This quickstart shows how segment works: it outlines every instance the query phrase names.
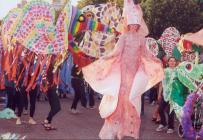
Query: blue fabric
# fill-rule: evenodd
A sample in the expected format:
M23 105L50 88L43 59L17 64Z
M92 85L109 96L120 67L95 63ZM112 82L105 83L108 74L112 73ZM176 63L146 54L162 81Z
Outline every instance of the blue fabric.
M61 66L60 73L60 79L59 88L60 92L67 93L74 93L71 83L71 70L73 66L73 60L72 55L69 55L68 60L67 58Z

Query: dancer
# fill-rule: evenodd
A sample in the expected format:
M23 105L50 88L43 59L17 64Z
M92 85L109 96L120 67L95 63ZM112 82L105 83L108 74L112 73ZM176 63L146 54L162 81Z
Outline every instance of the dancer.
M54 65L54 57L56 56L50 56L52 57L50 61L50 65L47 72L48 89L47 94L48 99L51 109L47 117L44 121L43 123L45 130L49 131L52 130L56 130L56 128L51 125L52 120L55 115L61 110L61 107L58 95L56 93L56 88L59 82L58 79L58 71L55 73L53 73Z
M148 33L147 27L142 17L142 11L140 5L136 1L130 0L124 0L124 23L126 30L120 37L115 48L112 53L105 57L83 68L84 77L86 81L90 84L95 91L104 94L103 98L100 105L100 114L102 118L105 118L105 122L103 127L101 130L99 135L101 139L114 139L116 138L121 139L125 136L130 136L136 139L140 138L139 137L139 132L141 120L140 121L141 99L141 95L148 89L163 79L163 75L164 75L161 61L156 58L149 53L145 45L145 37Z
M32 125L38 124L37 123L34 119L34 117L36 106L37 91L38 85L34 83L36 85L31 89L30 89L29 93L27 90L26 92L26 87L23 83L23 76L25 76L23 73L22 76L19 76L18 82L20 82L16 85L17 93L16 91L17 97L16 95L17 99L17 103L18 111L17 117L18 115L16 122L17 125L21 125L22 124L21 119L22 114L24 106L25 106L25 102L27 102L28 104L27 95L29 95L30 109L30 111L28 123ZM32 74L33 64L32 64L29 70L28 75L28 84L31 80ZM20 70L19 72L25 73L24 69L23 71L23 66L24 65L20 64L19 69Z
M87 105L87 101L85 96L84 85L82 70L76 65L74 65L72 69L72 81L71 79L72 86L75 92L74 98L73 101L71 108L71 112L74 114L80 113L78 112L80 111L76 110L77 109L77 105L80 100L82 105L82 106L86 108Z

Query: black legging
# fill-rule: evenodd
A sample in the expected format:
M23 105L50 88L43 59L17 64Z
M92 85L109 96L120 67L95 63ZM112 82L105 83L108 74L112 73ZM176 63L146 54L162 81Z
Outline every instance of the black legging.
M82 80L78 78L72 78L71 82L72 84L73 90L74 88L75 94L74 99L72 104L71 109L76 109L77 107L77 105L79 101L80 100L83 107L86 107L87 101L85 95L84 88L84 84L83 80Z
M167 124L165 115L165 111L167 112L168 118L168 129L174 129L174 118L175 114L173 110L170 114L170 106L168 102L165 102L163 96L160 102L159 109L159 113L161 120L160 119L160 124L164 125L165 127Z
M18 111L18 115L17 113L18 117L21 117L23 110L24 105L24 101L23 94L24 94L23 89L19 89L19 87L16 91L16 100Z
M26 110L28 110L28 95L26 91L24 91L22 95L23 95L23 103L24 101L23 108ZM25 89L24 88L24 90L25 90Z
M93 89L88 85L88 92L89 102L89 106L92 107L95 105L94 94L95 93Z
M51 124L52 119L61 109L60 102L58 97L56 93L56 86L54 86L49 88L48 87L47 95L51 109L49 113L47 119L49 124L50 122Z
M30 90L29 96L30 98L30 117L33 117L35 112L36 101L37 95L37 87L38 89L37 85L34 89Z
M24 107L26 111L28 108L28 102L27 91L26 93L25 88L24 86L19 88L16 90L16 96L18 111L18 117L21 117ZM34 113L33 111L35 110L35 105L32 105L32 108L30 105L30 110L33 110L29 112L32 112L31 116L32 114L32 118ZM33 97L35 96L30 95L33 96L29 99L34 100ZM34 92L31 94L35 94Z
M16 92L15 94L15 88L11 87L6 87L7 97L8 97L7 108L9 108L13 110L14 111L15 111L16 103L15 98L16 94L15 96Z

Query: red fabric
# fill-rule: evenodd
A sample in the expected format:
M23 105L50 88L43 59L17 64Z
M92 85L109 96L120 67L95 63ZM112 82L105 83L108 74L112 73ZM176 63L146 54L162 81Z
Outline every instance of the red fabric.
M73 48L70 46L69 45L69 49L72 54L74 64L76 64L81 68L86 66L90 64L96 60L96 58L90 57L83 53L84 52L80 52L78 53L74 52Z
M183 41L183 45L186 51L191 51L192 49L192 42L185 40Z

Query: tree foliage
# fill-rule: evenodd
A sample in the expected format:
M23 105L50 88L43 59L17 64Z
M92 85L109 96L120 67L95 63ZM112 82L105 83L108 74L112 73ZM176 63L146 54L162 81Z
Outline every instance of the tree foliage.
M99 4L105 3L108 2L112 2L116 3L120 6L122 7L123 3L123 0L80 0L78 3L78 7L81 8L82 8L88 5Z
M201 14L200 8L200 4L195 0L143 0L141 4L144 12L146 22L147 22L150 31L150 35L156 38L160 36L164 29L165 29L170 26L174 26L175 27L182 33L194 32L200 30L198 29L203 28L203 17Z
M150 32L150 36L154 37L155 38L159 38L163 31L168 27L173 26L177 28L181 33L195 32L202 28L203 28L203 11L201 11L202 7L203 0L140 0L144 15L144 18L148 26ZM121 8L123 5L123 0L80 0L78 6L79 7L81 8L87 5L94 4L106 3L107 1L116 2Z

